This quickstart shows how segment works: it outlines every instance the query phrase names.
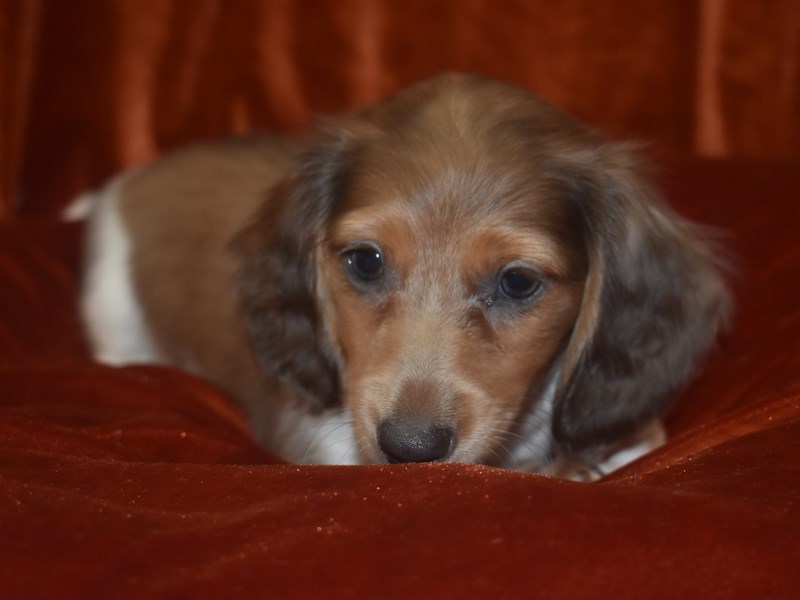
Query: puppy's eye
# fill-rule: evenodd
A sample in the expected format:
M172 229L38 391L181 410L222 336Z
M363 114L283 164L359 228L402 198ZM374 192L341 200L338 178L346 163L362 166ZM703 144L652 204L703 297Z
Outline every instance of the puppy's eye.
M384 273L384 260L382 251L377 246L369 245L365 245L347 251L344 256L347 269L351 277L358 282L370 283L375 282L382 278Z
M542 285L541 279L536 272L528 268L515 266L506 269L501 275L500 281L498 286L501 293L506 297L511 299L520 300L532 297L538 292Z

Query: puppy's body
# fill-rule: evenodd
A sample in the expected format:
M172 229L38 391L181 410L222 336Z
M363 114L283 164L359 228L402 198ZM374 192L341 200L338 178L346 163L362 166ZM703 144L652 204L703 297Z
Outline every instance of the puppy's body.
M478 78L446 75L329 126L318 138L306 141L251 137L189 149L118 179L99 195L93 219L83 312L99 359L118 364L148 359L177 365L209 378L240 400L259 439L291 460L310 462L403 462L451 459L558 473L563 464L602 470L644 452L661 439L655 421L712 339L729 303L713 257L695 229L672 213L641 179L628 153L520 90Z

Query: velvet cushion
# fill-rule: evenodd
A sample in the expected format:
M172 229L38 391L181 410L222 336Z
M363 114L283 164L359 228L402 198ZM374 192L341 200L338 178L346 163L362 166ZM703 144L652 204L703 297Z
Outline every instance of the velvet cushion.
M793 597L800 547L800 246L797 242L799 163L685 160L668 164L659 177L679 211L725 229L734 264L738 311L731 333L722 339L703 372L680 397L668 422L672 437L665 447L598 483L584 484L470 465L298 466L287 464L253 444L234 405L208 384L172 369L148 366L113 369L90 363L75 312L81 227L22 219L0 226L0 577L4 597L486 597L631 598Z

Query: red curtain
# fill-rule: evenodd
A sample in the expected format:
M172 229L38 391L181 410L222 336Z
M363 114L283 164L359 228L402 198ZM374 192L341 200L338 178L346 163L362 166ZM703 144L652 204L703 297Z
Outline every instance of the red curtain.
M314 114L337 112L374 100L415 80L448 69L474 71L525 85L615 136L631 136L647 141L657 156L787 157L800 155L800 4L793 0L652 0L648 2L571 0L556 3L539 0L205 0L0 0L0 99L0 216L18 213L52 214L75 194L121 168L147 160L165 150L195 140L252 128L301 130Z

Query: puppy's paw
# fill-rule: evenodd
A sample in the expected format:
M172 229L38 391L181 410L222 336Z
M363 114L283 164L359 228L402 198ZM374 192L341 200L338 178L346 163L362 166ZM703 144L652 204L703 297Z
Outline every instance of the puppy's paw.
M609 474L638 459L666 442L666 435L662 424L659 420L655 420L621 443L588 458L568 456L557 457L552 464L552 475L556 477L576 481L588 482L595 481Z

